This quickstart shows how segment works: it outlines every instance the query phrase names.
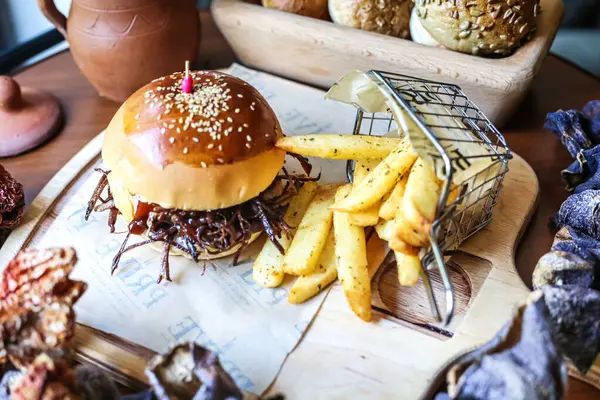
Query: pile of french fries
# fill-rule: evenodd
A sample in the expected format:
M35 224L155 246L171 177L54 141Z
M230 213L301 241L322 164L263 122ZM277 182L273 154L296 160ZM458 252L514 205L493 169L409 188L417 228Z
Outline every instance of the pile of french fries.
M419 255L421 248L429 246L429 231L435 219L442 186L433 169L417 156L407 138L376 137L352 135L326 135L284 136L276 145L284 150L302 155L339 160L356 160L352 184L331 184L319 185L315 182L306 182L291 201L284 218L289 225L296 228L292 241L284 237L279 240L286 252L283 256L270 241L266 241L254 264L253 277L256 282L266 287L277 287L282 283L286 274L297 276L287 299L291 303L301 303L311 298L339 279L350 307L357 316L366 321L371 320L371 286L368 272L365 227L373 227L380 238L388 242L390 248L395 252L400 285L416 285L422 269Z

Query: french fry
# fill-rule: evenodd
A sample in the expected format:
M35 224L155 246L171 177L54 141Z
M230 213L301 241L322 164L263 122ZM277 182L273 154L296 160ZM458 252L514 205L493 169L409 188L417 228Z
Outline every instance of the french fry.
M402 210L396 214L394 221L395 235L399 239L408 244L412 246L419 247L423 247L429 244L429 237L427 232L413 228L413 226L406 221Z
M380 239L387 241L390 248L396 251L399 251L411 255L417 255L419 252L419 248L411 245L405 242L396 235L395 220L391 220L387 221L383 220L375 225L375 229Z
M365 321L371 321L371 291L367 260L366 247L364 228L352 225L349 221L347 212L334 211L334 218L335 251L338 276L347 300L352 310L357 316ZM336 202L341 200L351 191L351 185L346 185L337 190L336 197Z
M405 173L396 184L390 195L382 204L379 210L379 217L385 220L392 220L400 209L402 208L402 203L406 185L409 173Z
M411 245L405 242L401 239L394 235L388 242L390 248L395 251L405 253L403 254L414 256L419 254L420 248Z
M450 187L448 197L446 202L446 206L447 206L455 202L458 198L459 194L461 194L461 188L454 184L453 183Z
M361 159L357 160L355 166L353 174L353 184L355 185L363 181L366 176L376 167L382 162L382 158L377 158L373 159Z
M384 158L399 145L400 139L387 137L359 135L329 134L318 134L314 135L300 135L283 137L277 141L276 146L286 151L307 156L311 156L330 159L345 160Z
M253 265L253 280L264 287L278 287L282 282L285 275L283 268L283 263L284 257L277 248L270 240L266 240L265 244L256 259ZM299 225L307 209L317 190L318 186L316 182L309 181L304 183L298 192L298 194L291 199L283 219L290 226L295 228ZM285 251L289 248L291 241L284 234L278 240Z
M375 226L375 230L380 239L384 240L389 242L395 235L395 221L393 220L385 221L387 220L380 220Z
M379 221L379 214L378 216L379 208L379 203L366 210L346 213L348 214L349 222L353 225L362 227L373 226Z
M333 204L335 193L340 184L327 184L319 187L313 199L310 203L299 225L292 241L284 257L283 264L283 269L285 273L296 275L304 275L312 273L316 269L318 260L326 241L327 237L332 225L332 211L328 208Z
M349 217L350 221L353 225L366 227L375 225L379 220L379 212L380 202L376 202L373 206L366 210L349 213ZM353 185L356 185L363 181L366 176L381 162L381 159L367 159L363 160L357 160L354 170L353 179Z
M417 284L422 268L420 259L418 255L411 255L405 254L401 252L395 251L395 255L396 259L398 277L400 285L405 286L414 286Z
M288 303L298 304L306 301L315 296L337 279L337 270L335 254L335 239L333 229L329 234L324 248L319 258L317 269L312 273L308 275L303 275L297 278L290 291L288 298Z
M371 281L379 269L384 263L385 259L388 255L389 249L386 242L382 240L372 237L367 240L367 254L368 270L369 278Z
M436 216L437 207L441 193L441 183L437 177L434 170L421 159L419 158L415 163L412 168L407 182L402 205L402 212L407 223L418 230L428 232Z
M382 199L394 186L400 177L408 171L417 157L413 151L407 138L403 138L398 146L376 167L371 172L364 180L357 185L353 187L349 195L341 201L335 203L332 208L337 211L354 212L368 209Z

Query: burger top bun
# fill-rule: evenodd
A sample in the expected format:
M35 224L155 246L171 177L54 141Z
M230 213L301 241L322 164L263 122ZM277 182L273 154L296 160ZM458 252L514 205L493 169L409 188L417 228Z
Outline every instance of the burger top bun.
M283 11L314 18L321 19L326 19L327 15L327 0L262 0L262 5L267 8L277 9Z
M413 5L413 0L329 0L329 13L332 20L336 23L364 30L371 31L391 36L403 38L409 38L409 28L410 16Z
M509 54L534 32L536 25L536 18L539 11L539 0L415 0L415 13L423 26L435 41L449 49L471 54L504 56Z
M131 197L163 207L197 211L224 208L242 203L256 196L269 186L283 166L285 152L275 147L275 143L282 135L279 123L272 109L256 89L236 77L213 71L190 72L194 82L192 94L181 91L181 83L184 73L177 73L157 79L137 91L119 109L106 130L102 150L103 159L111 171L108 178L117 206L126 217L132 215Z

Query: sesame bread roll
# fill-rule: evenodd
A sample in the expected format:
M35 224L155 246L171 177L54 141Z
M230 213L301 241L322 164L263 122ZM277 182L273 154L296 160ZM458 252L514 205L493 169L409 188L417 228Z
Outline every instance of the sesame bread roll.
M329 13L333 22L344 25L363 30L375 32L385 35L407 39L409 38L409 26L410 16L413 5L413 0L328 0Z
M432 39L440 45L452 50L471 54L487 56L505 56L510 54L533 34L536 28L536 19L539 12L539 0L416 0L413 18L418 18L418 23L411 23L411 33L415 41L424 44L431 45ZM418 32L422 27L429 35Z

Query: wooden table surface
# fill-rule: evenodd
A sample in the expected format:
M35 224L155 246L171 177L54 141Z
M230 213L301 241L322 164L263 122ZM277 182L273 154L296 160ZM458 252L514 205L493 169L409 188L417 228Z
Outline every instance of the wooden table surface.
M557 57L549 56L544 62L531 90L511 122L501 130L512 150L522 156L534 169L539 179L541 192L538 209L524 235L516 255L516 265L524 281L530 286L532 271L539 257L549 250L553 239L553 233L548 227L548 219L554 215L568 194L564 189L560 177L560 171L571 163L572 159L556 137L543 129L546 114L558 109L581 108L587 101L600 98L600 80ZM27 204L31 202L42 188L64 164L95 136L104 129L117 109L119 105L99 97L77 68L69 52L63 52L18 73L15 77L20 84L32 86L52 92L61 102L65 116L65 124L60 134L46 145L21 156L0 160L7 170L24 185ZM227 67L235 60L235 56L213 23L208 13L201 13L202 25L202 45L198 67L208 69ZM597 398L598 394L592 387L571 379L568 398L579 400Z

